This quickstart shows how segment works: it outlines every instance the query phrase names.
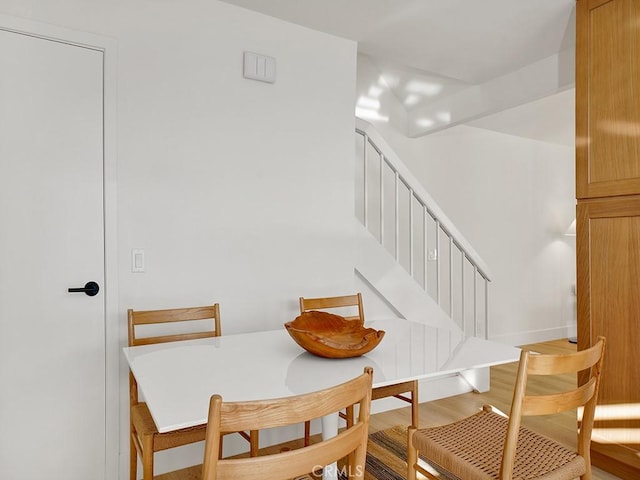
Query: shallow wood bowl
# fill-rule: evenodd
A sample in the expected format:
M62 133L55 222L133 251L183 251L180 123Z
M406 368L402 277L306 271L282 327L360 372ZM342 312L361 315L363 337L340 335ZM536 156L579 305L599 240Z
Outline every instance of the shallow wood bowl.
M285 323L285 327L290 335L302 348L315 355L327 358L344 358L361 356L375 348L384 337L385 331L365 327L360 320L348 320L343 317L325 312L315 311L303 312L293 321Z

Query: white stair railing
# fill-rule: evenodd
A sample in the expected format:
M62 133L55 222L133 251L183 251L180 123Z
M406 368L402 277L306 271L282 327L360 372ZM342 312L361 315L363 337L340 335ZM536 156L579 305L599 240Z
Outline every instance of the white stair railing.
M356 216L367 229L378 241L413 278L440 306L466 334L488 338L488 290L490 275L487 267L480 257L384 140L368 122L356 119Z

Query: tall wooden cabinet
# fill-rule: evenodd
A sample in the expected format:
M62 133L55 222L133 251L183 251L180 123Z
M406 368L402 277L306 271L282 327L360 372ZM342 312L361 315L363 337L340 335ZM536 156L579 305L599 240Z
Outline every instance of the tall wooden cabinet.
M578 348L583 349L591 345L598 335L607 336L607 342L597 417L592 446L592 463L625 479L640 479L640 331L640 0L577 0L576 91L576 165L577 239Z

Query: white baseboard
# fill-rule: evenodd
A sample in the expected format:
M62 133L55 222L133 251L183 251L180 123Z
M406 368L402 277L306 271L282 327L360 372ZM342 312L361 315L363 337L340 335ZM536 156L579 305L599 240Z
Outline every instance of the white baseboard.
M576 325L566 325L566 326L547 329L526 331L527 332L518 332L506 334L491 336L491 340L510 345L515 346L544 342L574 336L575 336Z

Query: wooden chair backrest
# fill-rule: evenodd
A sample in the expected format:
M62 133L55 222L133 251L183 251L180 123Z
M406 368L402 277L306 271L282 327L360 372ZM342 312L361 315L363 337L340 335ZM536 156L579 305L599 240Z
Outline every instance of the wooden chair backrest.
M509 480L514 463L519 430L522 416L546 415L558 413L584 407L578 435L578 454L584 457L586 462L590 462L590 444L595 414L602 362L606 340L600 336L597 341L591 348L568 354L537 354L522 350L517 376L503 455L500 478ZM556 393L540 395L527 393L527 384L530 376L550 376L574 373L578 379L578 373L587 371L588 379L585 383L570 390Z
M132 309L128 309L128 346L146 345L176 341L221 336L219 303L209 306L158 310L136 311ZM212 319L212 328L203 331L148 337L136 337L136 326L203 320ZM133 374L129 371L130 405L138 404L138 388Z
M357 307L358 315L346 316L340 315L349 320L359 319L364 324L364 311L363 309L361 293L357 293L357 294L333 297L307 298L300 297L300 313L313 310L321 310L334 309L344 307Z
M226 402L218 395L212 396L210 402L202 480L219 480L223 479L246 480L258 478L281 479L294 478L311 472L348 455L350 463L346 467L355 478L363 479L369 423L373 369L366 367L363 374L345 383L315 392L281 399L240 402ZM359 406L358 420L353 426L342 431L336 437L294 450L248 458L219 458L221 433L246 430L258 430L295 424L334 413L354 404Z
M219 304L209 306L158 310L136 311L128 309L128 342L129 346L145 345L168 342L213 337L221 335ZM204 320L209 318L213 321L212 328L204 331L189 333L185 333L148 337L136 337L136 327L142 325L148 325L200 320Z

